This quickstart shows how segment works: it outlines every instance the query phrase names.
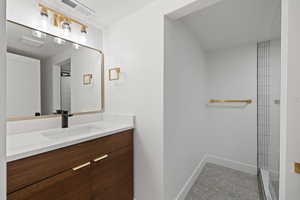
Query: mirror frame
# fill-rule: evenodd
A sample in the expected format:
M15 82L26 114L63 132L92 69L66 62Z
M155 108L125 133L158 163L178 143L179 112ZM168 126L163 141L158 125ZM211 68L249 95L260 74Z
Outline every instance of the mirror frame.
M80 44L82 47L89 48L89 49L97 51L101 56L102 61L101 62L101 92L101 109L99 110L91 111L87 112L71 113L73 116L86 115L91 114L102 113L104 112L105 104L105 82L104 77L105 79L104 72L104 54L101 50L97 49L84 45ZM21 121L28 120L41 119L54 118L61 117L61 114L53 114L49 115L33 116L25 117L27 116L22 117L18 117L6 118L6 120L7 122L12 121ZM43 31L38 29L35 29L31 27L9 20L7 20L5 21L11 23L33 30L37 30L48 35L52 37L57 37L62 39L68 42L74 43L75 42L64 38L62 38L57 36Z

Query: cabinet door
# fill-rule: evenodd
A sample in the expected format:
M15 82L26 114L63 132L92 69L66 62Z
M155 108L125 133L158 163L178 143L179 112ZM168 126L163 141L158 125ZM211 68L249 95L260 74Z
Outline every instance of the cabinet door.
M30 157L24 159L13 161L8 163L7 168L7 190L8 194L18 191L23 188L41 181L54 176L67 170L73 167L92 160L96 157L107 152L113 152L125 147L132 145L133 141L133 130L128 130L116 134L104 137L90 141L55 150Z
M8 200L91 200L91 195L90 174L91 170L90 163L86 163L86 164L59 174L32 185L8 195Z
M99 155L99 158L95 158L94 162L93 162L91 171L92 183L92 200L133 200L133 147L127 147L115 152L105 155Z

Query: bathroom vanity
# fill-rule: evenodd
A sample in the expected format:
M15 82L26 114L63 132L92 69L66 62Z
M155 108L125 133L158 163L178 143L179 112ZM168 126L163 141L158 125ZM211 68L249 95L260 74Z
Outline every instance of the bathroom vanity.
M12 22L7 22L8 37L7 42L7 190L7 200L133 200L133 118L119 117L107 119L103 115L104 101L104 55L100 50L87 47L65 39L52 35ZM90 120L94 116L98 116L97 120Z
M103 200L133 200L133 128L127 125L115 125L116 128L105 126L96 126L100 123L94 123L89 125L84 125L72 128L63 132L59 132L61 129L36 132L32 133L37 138L44 137L44 142L39 142L39 145L31 144L29 148L26 145L26 140L13 145L8 146L7 183L8 200L53 200L57 199L70 200ZM25 134L18 134L11 137L19 137L18 141L22 141L22 137L30 137L30 133Z

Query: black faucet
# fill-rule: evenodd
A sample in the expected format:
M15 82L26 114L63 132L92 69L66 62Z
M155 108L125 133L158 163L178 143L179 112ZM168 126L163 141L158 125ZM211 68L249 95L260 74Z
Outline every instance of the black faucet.
M68 111L64 111L64 109L61 114L62 118L62 128L68 128L69 126L68 124L69 118L70 117L74 116L71 114L70 115Z

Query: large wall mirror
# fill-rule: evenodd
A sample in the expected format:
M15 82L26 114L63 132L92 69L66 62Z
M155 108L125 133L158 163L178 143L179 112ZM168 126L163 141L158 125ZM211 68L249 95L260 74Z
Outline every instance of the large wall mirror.
M103 55L100 51L82 46L23 26L11 22L7 22L7 116L8 120L34 119L40 117L54 116L61 113L62 110L67 111L71 114L82 114L102 111L103 107Z

